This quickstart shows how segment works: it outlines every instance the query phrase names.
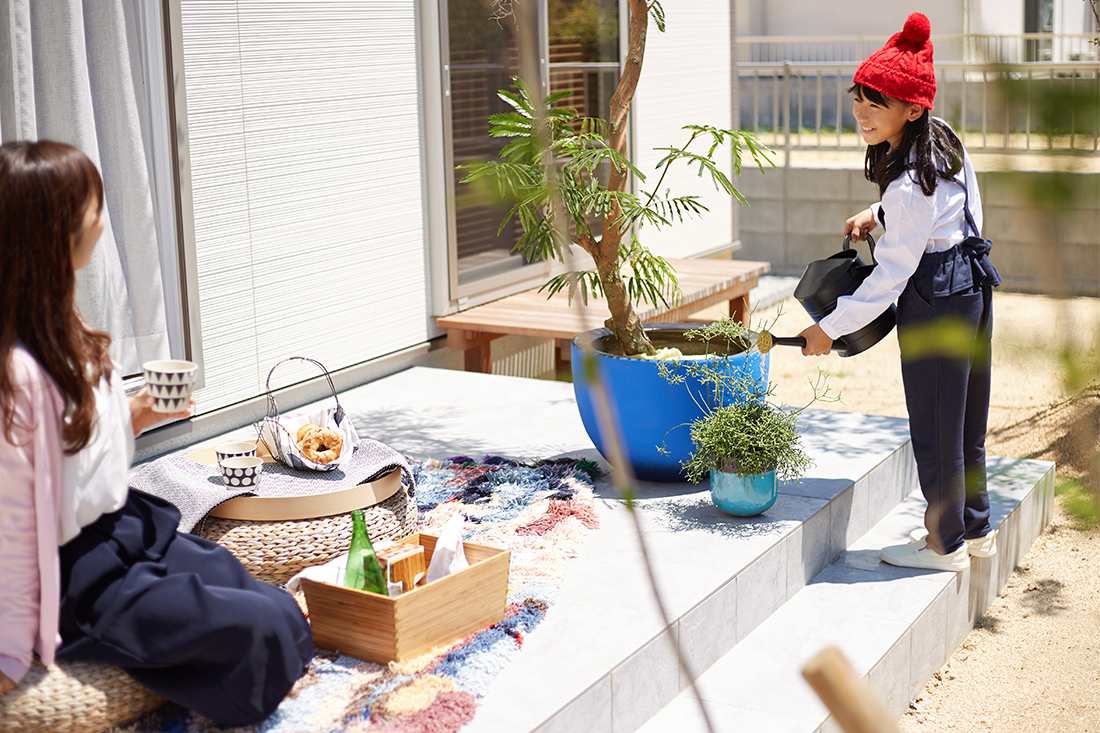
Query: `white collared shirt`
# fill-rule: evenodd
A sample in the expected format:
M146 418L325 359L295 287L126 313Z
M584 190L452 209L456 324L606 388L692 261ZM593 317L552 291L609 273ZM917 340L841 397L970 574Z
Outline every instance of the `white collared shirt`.
M947 250L962 242L966 235L964 208L966 194L958 183L940 179L932 196L926 196L908 171L889 184L880 202L871 206L877 223L881 221L880 212L884 213L886 230L876 241L874 257L878 265L852 295L839 298L836 309L818 324L831 339L857 331L879 316L898 298L925 253ZM963 170L955 176L964 175L969 194L969 207L979 232L970 233L978 236L983 223L981 202L975 171L965 150Z
M58 509L58 544L63 545L77 536L84 527L94 522L101 516L118 510L124 505L128 494L128 474L135 448L130 409L118 368L116 364L109 380L104 378L95 390L97 421L88 444L75 455L67 455L63 457L61 493Z

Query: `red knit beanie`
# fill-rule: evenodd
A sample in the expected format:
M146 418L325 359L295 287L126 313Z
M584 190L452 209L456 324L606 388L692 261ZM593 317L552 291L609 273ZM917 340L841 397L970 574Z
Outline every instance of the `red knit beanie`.
M936 82L933 64L933 44L929 41L930 31L930 20L924 15L915 11L908 18L901 32L893 35L883 47L869 56L856 71L853 81L894 98L932 109L936 92Z

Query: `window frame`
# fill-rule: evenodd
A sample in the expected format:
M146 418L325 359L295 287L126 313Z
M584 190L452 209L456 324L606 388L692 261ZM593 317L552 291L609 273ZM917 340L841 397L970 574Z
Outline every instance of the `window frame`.
M183 75L181 9L178 0L162 0L153 3L131 0L134 9L143 83L139 100L148 121L147 137L144 141L148 165L164 292L166 324L171 358L189 360L202 365L201 327L197 305L198 286L195 265L194 234L190 196L190 174L187 139L186 93ZM127 381L128 390L136 391L143 382L139 374ZM204 382L201 367L195 389L202 389Z
M433 253L431 258L432 312L438 316L450 314L544 284L552 276L567 269L562 263L551 261L525 265L508 272L461 284L458 275L458 252L454 179L452 174L454 163L453 124L450 100L450 46L448 32L449 0L437 0L434 16L423 28L426 42L422 54L425 64L425 102L426 140L437 138L438 151L428 145L425 153L429 171L438 172L438 176L428 175L429 187L434 182L439 190L428 196L430 229ZM626 41L629 31L629 14L627 4L619 0L619 50L617 63L601 62L583 62L549 63L549 15L548 0L538 0L539 51L538 64L542 96L549 90L551 70L616 70L620 76L626 57ZM628 151L633 150L634 122L631 114L629 126ZM440 124L438 131L431 129L437 119ZM444 226L445 236L434 233ZM437 68L437 76L426 72ZM437 93L431 94L436 83L438 87Z

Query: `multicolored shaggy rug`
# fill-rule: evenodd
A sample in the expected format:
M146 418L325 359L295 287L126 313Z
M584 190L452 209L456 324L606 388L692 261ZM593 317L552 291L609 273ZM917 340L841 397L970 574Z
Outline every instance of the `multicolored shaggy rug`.
M479 699L545 615L563 581L566 563L574 556L586 531L598 527L592 490L600 469L594 462L565 458L524 464L491 455L479 461L461 455L441 462L414 464L421 531L434 534L458 511L466 515L465 541L511 550L507 617L503 621L456 644L408 661L383 666L319 651L310 668L271 718L259 726L237 729L242 733L357 732L372 733L450 733L473 719ZM218 730L207 721L178 709L165 709L123 730L129 733L206 733Z

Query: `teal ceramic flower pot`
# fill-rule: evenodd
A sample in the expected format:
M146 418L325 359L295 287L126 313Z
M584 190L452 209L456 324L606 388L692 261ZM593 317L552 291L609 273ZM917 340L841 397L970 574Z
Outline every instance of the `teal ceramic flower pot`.
M776 501L778 493L778 485L775 470L764 474L749 476L740 476L736 474L712 469L710 475L710 488L712 499L717 507L725 512L736 516L747 517L758 515L770 508Z

